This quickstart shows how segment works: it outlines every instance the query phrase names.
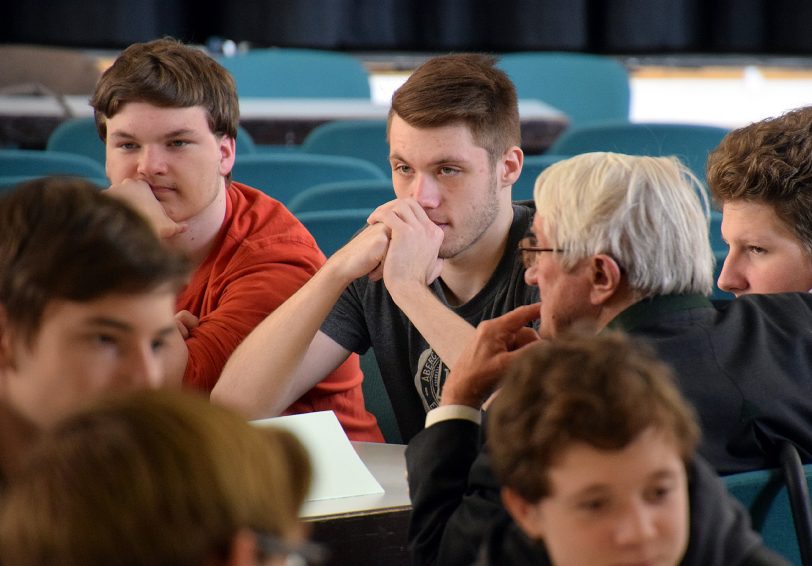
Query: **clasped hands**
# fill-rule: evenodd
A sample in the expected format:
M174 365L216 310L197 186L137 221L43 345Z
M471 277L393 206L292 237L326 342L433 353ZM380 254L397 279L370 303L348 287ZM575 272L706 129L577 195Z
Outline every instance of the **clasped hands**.
M346 245L334 254L330 261L340 262L348 272L348 278L356 278L367 274L371 280L384 280L390 292L415 284L426 286L438 278L442 271L443 261L438 254L444 237L443 230L431 221L421 206L412 198L393 200L377 208L368 218L368 225Z

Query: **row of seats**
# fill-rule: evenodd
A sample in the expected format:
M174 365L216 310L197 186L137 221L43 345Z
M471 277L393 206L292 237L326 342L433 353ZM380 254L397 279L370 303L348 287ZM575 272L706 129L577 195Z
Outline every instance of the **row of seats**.
M566 113L572 126L603 120L628 120L630 107L630 93L629 74L625 67L610 57L580 53L550 52L518 52L500 55L498 66L510 76L515 85L519 99L540 99ZM300 98L371 98L371 91L368 73L360 60L349 54L322 50L283 48L258 48L229 57L220 57L219 61L235 78L238 94L242 97Z
M26 180L48 175L66 175L82 177L100 186L107 186L106 172L103 165L96 161L86 156L65 152L33 150L1 149L0 154L0 193Z
M300 151L274 152L258 152L248 133L240 128L237 144L238 154L233 175L235 179L265 190L297 213L322 209L371 209L391 197L391 184L387 172L389 168L385 121L339 121L322 125L311 132ZM606 150L632 154L677 155L703 180L707 155L727 133L727 129L709 126L674 124L643 124L618 121L571 128L559 138L546 154L526 156L522 175L514 186L513 195L516 200L531 200L536 177L548 166L571 155L589 151ZM50 137L46 152L29 151L5 152L4 165L0 165L0 187L13 185L29 176L47 173L66 173L84 176L104 186L104 146L97 134L91 118L68 121L59 126ZM721 266L727 249L719 231L720 215L714 211L711 221L711 241L717 257L717 273ZM336 184L305 193L306 189L326 182ZM47 157L50 165L32 164ZM72 160L68 152L82 154ZM716 297L728 298L717 289ZM325 249L335 249L332 241ZM349 221L345 218L340 221L345 225Z
M705 177L705 165L709 152L718 145L729 130L721 127L689 124L645 123L633 123L621 120L599 122L568 128L543 155L525 155L524 173L514 188L514 199L531 199L533 184L538 174L549 165L569 156L592 151L610 151L638 155L677 155L704 183ZM376 164L384 171L389 171L388 146L386 139L386 121L336 121L318 127L309 134L301 146L302 151L313 154L328 154L361 158Z
M585 126L569 128L537 162L533 159L541 156L526 156L528 164L548 164L567 156L590 151L612 151L644 155L678 155L703 181L705 163L708 152L716 146L728 131L724 128L704 125L653 123L633 123L622 121L608 121ZM295 153L334 155L364 159L374 164L384 173L390 170L386 137L386 122L382 120L348 120L325 123L311 131L301 145L295 148ZM47 142L47 150L84 154L104 164L104 145L98 137L91 118L79 118L64 122L57 127ZM240 126L237 138L237 155L269 152L256 145L248 133Z
M525 173L514 188L517 199L531 198L533 182L538 173L551 163L569 156L590 151L611 151L641 155L678 155L703 182L707 155L729 131L725 128L702 125L646 123L632 123L624 121L606 121L590 125L568 128L542 156L526 156ZM382 120L350 120L330 122L319 126L309 133L302 145L283 154L330 155L362 159L373 164L383 173L388 173L390 168L386 135L386 122ZM92 118L78 118L61 123L49 137L46 150L83 154L104 165L104 146L96 133ZM239 127L237 139L237 152L240 158L258 153L275 153L260 150L246 130Z
M319 126L310 133L299 151L276 153L258 152L249 134L241 128L238 132L235 178L256 186L266 188L272 195L288 204L302 189L326 180L337 181L365 179L380 180L387 178L389 169L385 121L336 121ZM704 182L704 168L708 153L718 144L727 132L725 128L697 125L673 124L646 124L622 122L607 122L599 124L572 128L566 131L544 155L526 155L523 174L514 186L513 193L516 200L531 199L535 178L549 165L569 156L590 151L614 151L632 154L657 155L678 155ZM91 118L64 121L49 138L47 148L49 152L76 153L94 160L98 167L88 163L76 164L63 171L103 179L104 146L97 134ZM27 175L30 171L21 163L14 171L4 170L3 175ZM36 154L32 153L27 158L21 152L18 159L29 164ZM320 158L314 156L334 156L340 159ZM59 170L55 164L50 170Z

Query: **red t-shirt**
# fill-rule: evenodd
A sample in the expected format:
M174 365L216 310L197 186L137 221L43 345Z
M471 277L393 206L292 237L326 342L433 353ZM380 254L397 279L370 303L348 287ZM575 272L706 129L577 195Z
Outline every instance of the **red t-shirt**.
M215 385L229 356L250 331L305 283L324 264L325 258L307 229L279 202L257 190L233 181L226 192L227 206L225 220L212 250L192 276L188 285L178 296L177 310L187 310L199 318L199 326L192 330L186 342L189 358L183 381L185 385L209 392ZM353 354L344 363L286 410L287 414L326 410L333 410L351 440L384 441L374 416L365 410L361 385L363 378L357 355Z

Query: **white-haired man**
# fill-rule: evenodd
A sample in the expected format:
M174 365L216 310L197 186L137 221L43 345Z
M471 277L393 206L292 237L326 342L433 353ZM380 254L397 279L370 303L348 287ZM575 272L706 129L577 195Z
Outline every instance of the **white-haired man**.
M576 326L598 331L606 327L624 330L649 342L663 360L673 367L683 394L696 407L704 436L698 452L723 474L777 465L777 442L792 439L807 462L812 454L812 376L807 368L812 367L812 298L809 294L753 295L715 306L706 298L712 287L713 261L708 238L704 189L677 159L594 153L581 155L551 166L537 180L534 195L537 207L531 238L523 243L527 282L539 286L542 304L527 306L479 325L476 335L445 383L440 409L427 415L427 427L412 440L406 454L414 508L411 535L412 550L420 563L432 563L438 555L470 558L492 518L501 513L497 487L487 464L477 460L480 409L521 347L539 338L551 339ZM541 316L539 335L525 325ZM467 418L475 422L473 427L461 422Z

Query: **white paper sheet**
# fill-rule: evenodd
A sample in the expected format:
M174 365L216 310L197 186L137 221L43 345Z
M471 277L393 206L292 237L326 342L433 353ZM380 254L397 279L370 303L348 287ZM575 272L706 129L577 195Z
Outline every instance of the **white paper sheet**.
M255 426L278 426L295 434L309 452L314 471L314 476L310 491L305 501L312 501L384 493L384 490L357 454L332 411L321 411L251 421Z

